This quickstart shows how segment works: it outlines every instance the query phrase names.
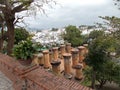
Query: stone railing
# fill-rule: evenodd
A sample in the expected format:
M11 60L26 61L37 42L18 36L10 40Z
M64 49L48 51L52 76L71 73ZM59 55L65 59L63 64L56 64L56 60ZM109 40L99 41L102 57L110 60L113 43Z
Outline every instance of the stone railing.
M15 90L91 90L91 88L83 86L78 83L74 81L65 79L61 74L61 69L60 65L64 66L64 73L65 77L70 78L71 78L71 69L70 71L71 63L71 57L77 57L73 59L74 64L72 65L75 70L75 78L77 79L81 79L82 77L82 66L83 65L79 64L79 55L78 50L74 49L76 50L71 49L71 50L67 50L67 54L65 49L64 47L63 49L64 44L60 50L62 50L61 54L63 55L59 55L57 48L53 48L52 56L50 59L49 50L43 51L43 55L37 56L35 60L37 60L37 64L33 64L30 66L26 67L19 64L19 62L8 56L3 54L0 54L0 71L1 71L13 82L13 86ZM67 48L66 49L70 49L70 44L68 44L69 47ZM72 51L72 56L70 53ZM59 56L62 58L60 60ZM41 66L38 65L40 64ZM52 71L53 73L50 72ZM41 63L42 61L42 65Z

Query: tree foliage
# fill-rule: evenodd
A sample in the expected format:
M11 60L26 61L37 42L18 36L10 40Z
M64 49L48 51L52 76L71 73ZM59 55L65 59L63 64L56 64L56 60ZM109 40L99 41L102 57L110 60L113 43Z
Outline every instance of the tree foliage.
M114 0L116 6L117 4L118 8L119 10L120 8L120 0Z
M108 16L104 16L106 17L99 17L102 18L104 20L104 24L103 22L104 26L109 27L109 30L106 31L109 31L111 36L116 40L116 50L117 56L120 56L120 18L114 16L110 17Z
M103 84L100 85L103 85L105 83L106 79L106 77L104 77L103 70L104 72L106 67L105 66L107 63L108 62L112 59L110 55L110 52L114 52L115 50L115 39L108 35L102 32L103 35L102 36L100 31L94 31L90 33L92 36L93 32L95 37L94 38L89 45L89 52L86 58L85 62L91 67L93 68L91 68L92 74L91 72L92 76L91 74L92 78L91 76L92 83L92 87L95 88L95 81L97 80ZM97 33L94 33L95 32Z
M28 36L29 38L29 33L26 29L22 28L15 28L15 44L19 44L17 43L23 40L27 40Z
M1 12L0 17L0 22L3 21L4 21L7 28L7 33L6 31L8 40L7 50L9 55L12 53L12 49L14 45L14 36L15 38L14 31L14 27L17 22L19 22L19 19L23 18L21 17L16 17L15 15L20 12L29 10L34 12L35 11L39 11L45 13L43 7L45 5L50 5L51 2L55 2L52 0L0 0L0 14Z
M103 63L104 63L108 60L110 59L108 54L109 54L110 51L114 51L115 49L113 47L114 40L109 39L111 38L104 37L100 37L96 39L92 41L92 42L89 46L89 52L90 52L87 57L87 61L88 65L92 66L94 69L101 69L101 65L103 65Z
M104 20L104 24L107 28L109 25L109 31L112 33L117 34L118 31L120 34L120 18L114 16L110 17L108 16L102 17L101 15L100 18L102 18ZM103 25L103 24L102 23L102 25ZM116 35L116 37L117 37L117 36Z
M96 82L99 83L99 88L102 88L104 84L105 86L106 82L114 82L120 85L120 76L119 78L120 74L120 64L117 63L112 60L110 60L105 63L104 64L101 68L102 68L102 70L96 71ZM94 75L91 73L93 73L93 69L89 66L84 69L85 80L87 81L91 81L92 77L90 76Z
M81 31L75 26L70 25L66 27L65 30L66 31L63 36L64 40L72 44L72 46L78 46L82 44L82 38Z
M89 35L89 39L96 39L98 37L104 36L104 31L102 30L96 30L92 31Z

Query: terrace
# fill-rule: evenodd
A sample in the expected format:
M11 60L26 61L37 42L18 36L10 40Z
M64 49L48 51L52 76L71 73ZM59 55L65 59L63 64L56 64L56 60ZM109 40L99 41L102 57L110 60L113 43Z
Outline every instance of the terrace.
M41 59L39 55L35 56L33 63L29 66L23 66L20 64L15 60L13 58L3 54L0 54L0 70L5 76L2 75L2 77L6 77L10 80L7 86L12 86L8 89L15 90L92 90L91 88L81 85L80 83L75 80L82 80L83 78L82 71L83 65L82 67L82 61L81 64L77 64L80 62L78 61L80 57L79 57L81 50L81 46L79 49L79 53L78 50L71 48L71 44L67 44L69 45L61 45L60 50L59 52L58 49L59 48L53 48L52 51L52 58L50 58L50 54L49 50L46 50L42 52L43 55ZM41 60L44 60L44 62L42 65ZM5 78L3 81L7 81ZM73 63L75 64L71 63L71 59ZM38 62L35 61L40 61ZM71 52L72 50L72 54ZM75 57L77 58L74 58ZM42 66L39 66L40 65Z

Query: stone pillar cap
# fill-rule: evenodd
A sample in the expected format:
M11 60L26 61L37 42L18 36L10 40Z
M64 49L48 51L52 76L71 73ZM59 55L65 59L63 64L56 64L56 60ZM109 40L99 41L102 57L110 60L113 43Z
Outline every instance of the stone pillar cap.
M69 53L64 53L63 56L71 56L71 54Z
M87 44L83 44L83 46L87 47L89 45Z
M65 47L65 45L60 45L60 47Z
M53 65L57 66L61 64L61 61L53 61L52 60L51 65Z
M43 54L45 54L49 53L49 50L45 50L44 49Z
M43 55L44 54L40 53L36 56L38 56L38 58L42 57Z
M59 48L57 47L53 47L53 50L57 50Z
M79 50L74 48L74 49L71 50L72 53L78 53L79 51Z
M83 67L81 66L83 65L79 64L73 67L76 69L81 69Z
M64 53L63 56L65 58L70 58L71 56L71 54L69 53Z
M79 46L78 49L85 49L85 47L83 46Z
M71 45L71 43L66 43L67 46Z

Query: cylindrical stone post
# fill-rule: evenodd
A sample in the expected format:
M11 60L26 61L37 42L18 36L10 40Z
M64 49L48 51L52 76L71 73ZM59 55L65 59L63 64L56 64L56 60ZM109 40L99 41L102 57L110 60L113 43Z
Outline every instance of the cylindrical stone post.
M71 54L72 52L72 67L74 68L79 62L79 53L78 49L72 49Z
M71 43L67 43L66 46L66 51L67 53L71 53Z
M40 66L43 66L44 64L43 54L41 53L39 53L38 56L38 62Z
M60 49L62 56L65 52L65 45L60 45Z
M37 54L34 54L34 58L33 62L38 65L39 63L38 62L38 58Z
M71 54L69 53L65 53L64 55L63 53L64 63L64 73L65 77L69 79L72 78L71 71Z
M50 58L49 61L51 63L53 59L53 52L51 50L49 53Z
M59 57L63 58L63 56L62 56L65 52L65 45L60 45L60 48L61 56Z
M85 52L85 47L81 46L78 47L79 51L79 62L82 63L85 57L84 58Z
M88 54L88 44L83 44L83 45L85 48L85 54Z
M52 70L54 74L59 75L60 73L60 67L61 61L53 61L51 62L52 68Z
M79 64L75 66L76 71L75 74L75 79L80 80L84 79L83 78L82 67L83 66Z
M58 47L54 47L53 50L53 60L56 61L58 60Z
M44 62L44 68L47 69L50 67L49 56L49 52L50 51L46 50L44 52L43 50Z

